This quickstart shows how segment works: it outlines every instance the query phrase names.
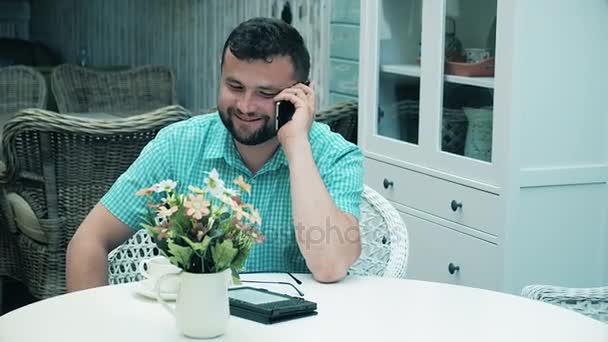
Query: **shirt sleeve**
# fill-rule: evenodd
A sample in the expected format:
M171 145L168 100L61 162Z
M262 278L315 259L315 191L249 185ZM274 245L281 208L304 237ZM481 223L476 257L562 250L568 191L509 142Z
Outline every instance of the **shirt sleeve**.
M349 144L349 146L338 153L330 159L330 166L329 171L324 178L324 183L336 206L342 211L351 214L359 221L360 215L360 208L361 198L364 186L363 175L363 155L360 149L355 145Z
M138 157L133 163L116 181L105 195L101 198L101 204L122 222L129 226L133 230L139 230L141 227L142 217L145 213L146 196L135 196L137 191L144 188L148 188L157 183L163 180L173 178L173 173L171 167L172 163L169 159L171 156L169 147L171 146L171 135L168 128L164 128L158 133L156 137L145 146Z

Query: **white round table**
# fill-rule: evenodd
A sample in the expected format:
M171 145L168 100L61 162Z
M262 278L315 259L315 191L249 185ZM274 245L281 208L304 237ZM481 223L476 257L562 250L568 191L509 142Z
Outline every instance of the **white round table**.
M216 339L220 341L370 341L385 340L408 341L509 341L543 341L558 342L567 341L608 342L608 325L562 308L512 295L471 288L428 282L368 277L349 277L337 284L318 284L308 275L296 275L304 284L298 286L304 293L306 299L318 302L318 315L270 325L266 325L232 316L226 334ZM23 307L0 317L0 342L27 341L101 341L105 342L124 341L180 341L189 339L179 334L173 317L160 304L137 293L140 283L102 287L55 297ZM292 281L287 274L246 274L241 278L253 280ZM298 296L291 287L282 285L242 284Z

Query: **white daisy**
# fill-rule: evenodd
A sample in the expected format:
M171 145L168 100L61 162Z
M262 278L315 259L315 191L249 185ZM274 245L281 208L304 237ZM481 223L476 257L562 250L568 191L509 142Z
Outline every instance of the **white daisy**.
M223 180L221 180L218 171L214 168L209 174L209 176L204 180L205 186L204 190L210 192L213 196L217 198L221 196L225 191L225 186Z
M153 186L155 192L159 193L162 192L169 192L175 189L177 184L178 183L172 180L168 179L162 181L158 183Z

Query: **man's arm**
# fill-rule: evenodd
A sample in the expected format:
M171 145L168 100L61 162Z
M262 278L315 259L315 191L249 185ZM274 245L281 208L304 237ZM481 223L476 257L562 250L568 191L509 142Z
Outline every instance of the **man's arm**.
M332 199L320 175L313 157L308 137L314 119L315 107L315 98L313 86L307 86L301 83L289 88L285 89L274 98L275 101L287 100L293 103L296 109L292 119L279 130L278 137L289 163L293 221L296 228L296 239L308 267L317 281L324 282L333 282L341 280L346 274L349 268L358 258L361 250L358 223L355 217L340 210Z
M355 217L340 210L336 205L327 190L312 156L310 144L306 138L301 141L285 144L290 147L285 151L290 164L290 179L293 210L293 218L296 229L296 240L310 270L317 281L324 282L333 282L338 281L345 277L350 266L358 259L361 249L358 223Z
M66 279L68 292L76 291L108 284L107 263L108 253L128 239L134 233L131 229L108 211L102 204L98 203L88 215L75 233L68 246L66 260Z

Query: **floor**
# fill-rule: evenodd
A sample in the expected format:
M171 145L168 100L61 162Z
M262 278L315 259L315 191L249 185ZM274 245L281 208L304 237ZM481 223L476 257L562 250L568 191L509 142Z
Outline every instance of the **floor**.
M0 302L2 304L0 310L0 315L36 301L36 300L21 283L15 281L11 279L6 279L6 277L3 281L2 290L2 299Z

